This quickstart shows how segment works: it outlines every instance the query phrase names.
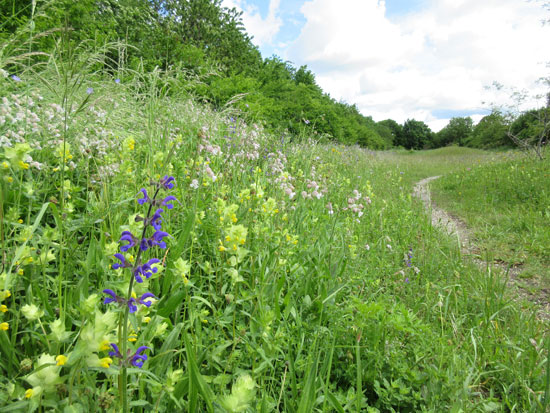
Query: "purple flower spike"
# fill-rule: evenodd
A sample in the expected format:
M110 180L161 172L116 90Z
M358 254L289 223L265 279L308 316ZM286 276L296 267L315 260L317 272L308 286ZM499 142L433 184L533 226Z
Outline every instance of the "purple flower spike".
M120 249L123 253L127 251L131 248L135 246L138 240L137 239L130 231L123 231L120 238L119 242L125 241L129 243L121 246Z
M116 270L116 269L121 268L129 268L132 266L131 263L128 262L122 254L118 253L113 255L115 257L121 261L121 264L116 263L112 264L112 268Z
M150 347L144 346L140 346L133 355L130 360L130 364L131 364L136 367L141 368L142 368L143 364L147 359L147 355L141 353Z
M155 298L156 300L156 296L153 294L149 292L146 292L148 293L144 293L139 299L139 302L147 307L150 307L152 303L152 301L146 299L151 298Z
M143 192L143 198L138 198L138 202L141 206L142 205L147 202L149 202L151 201L147 193L146 189L142 188L140 191L142 194Z
M122 358L122 354L121 353L118 346L114 343L111 343L111 345L113 349L114 350L109 352L109 356L118 358Z
M173 204L167 202L172 201L177 201L176 197L172 196L167 196L169 197L164 198L162 202L162 206L164 206L168 209L172 209L173 208Z
M166 189L173 189L174 187L175 182L175 178L171 176L165 176L161 179L160 184L162 186Z
M128 304L130 314L131 313L135 313L137 310L136 300L133 297L129 299L127 304Z

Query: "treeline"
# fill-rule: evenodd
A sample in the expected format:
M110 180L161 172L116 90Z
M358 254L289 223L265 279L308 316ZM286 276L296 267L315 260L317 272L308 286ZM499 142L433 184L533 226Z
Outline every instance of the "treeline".
M409 149L432 149L452 145L466 146L476 148L490 149L497 148L511 148L517 145L518 140L528 143L532 140L540 139L542 133L546 142L550 141L550 130L548 121L550 117L549 107L526 111L515 117L507 116L496 110L484 117L475 125L471 117L453 117L446 126L438 132L433 132L424 122L413 120L408 120L402 125L392 120L386 120L378 123L391 130L393 146L399 146Z
M175 73L180 82L178 89L220 110L230 104L249 120L262 123L274 132L298 136L312 136L334 140L347 144L357 144L375 149L381 149L398 146L410 149L434 148L454 144L488 148L514 145L507 135L511 125L502 115L496 112L486 117L474 127L471 118L453 118L442 131L435 133L423 122L412 119L400 124L392 120L376 122L370 117L362 115L356 106L334 100L317 85L314 74L305 66L298 68L276 57L263 58L242 24L241 15L237 10L221 7L221 0L54 0L42 2L33 10L33 0L5 0L0 3L0 42L14 36L32 21L34 37L27 52L52 51L61 33L52 30L70 27L70 42L76 45L85 42L96 48L113 41L126 46L108 49L109 66L103 69L115 72L119 67L150 72L156 68ZM524 114L513 123L514 133L527 134L533 126L532 115Z
M51 0L46 3L40 2L33 14L32 0L4 0L0 7L0 41L12 36L32 19L36 35L53 29L69 27L72 44L87 42L98 47L109 42L124 43L126 47L109 50L110 68L122 66L129 69L150 71L157 67L165 71L170 71L188 80L181 88L199 100L221 109L230 104L250 120L263 123L274 132L287 134L292 137L313 135L318 139L327 138L350 144L356 143L373 148L386 148L392 145L391 136L379 132L380 126L369 117L363 116L356 106L334 100L317 85L314 74L305 66L298 68L276 57L263 58L242 24L241 15L237 10L221 7L221 0L78 0ZM57 34L38 36L32 44L33 51L48 51L54 48Z

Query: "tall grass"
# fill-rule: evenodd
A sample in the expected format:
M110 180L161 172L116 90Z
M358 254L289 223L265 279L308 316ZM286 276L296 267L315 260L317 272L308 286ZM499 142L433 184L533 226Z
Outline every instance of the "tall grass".
M38 77L0 78L0 123L2 175L0 193L2 252L0 334L0 411L42 410L93 411L122 409L120 391L125 392L131 411L304 411L539 411L545 402L547 354L543 326L509 299L499 274L465 263L452 240L432 228L420 204L410 196L412 180L421 175L412 156L406 163L401 155L382 155L358 148L318 144L303 135L295 145L265 133L259 125L247 125L246 114L219 113L190 100L166 72L136 73L120 69L115 76L71 63L64 54L54 55ZM140 189L166 175L175 176L178 206L164 214L163 229L171 234L156 273L134 288L137 296L149 290L159 298L150 308L143 306L129 317L129 350L150 346L149 357L142 368L127 368L128 382L118 381L124 367L108 356L109 343L114 342L124 306L103 303L105 287L122 294L129 289L129 278L112 269L120 232L139 230L137 197ZM63 67L76 67L58 91L49 80L68 72ZM88 63L93 53L81 50L69 58ZM442 150L437 160L454 154Z

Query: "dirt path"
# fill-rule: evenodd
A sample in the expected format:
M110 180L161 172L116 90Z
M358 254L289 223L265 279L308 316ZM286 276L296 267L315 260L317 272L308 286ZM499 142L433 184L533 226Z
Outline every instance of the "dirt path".
M422 201L426 209L431 215L431 219L433 227L438 227L453 236L456 236L462 252L464 255L468 256L478 265L485 268L489 265L499 269L508 274L508 286L514 289L515 295L518 300L526 300L534 303L537 307L537 317L542 320L550 321L550 290L540 288L536 281L530 280L520 279L521 270L519 268L511 267L503 263L487 262L479 258L480 254L479 250L473 242L474 239L472 231L458 217L454 217L444 210L439 208L431 199L429 187L429 183L439 178L441 176L433 176L420 181L414 186L413 195ZM531 291L537 291L533 294Z

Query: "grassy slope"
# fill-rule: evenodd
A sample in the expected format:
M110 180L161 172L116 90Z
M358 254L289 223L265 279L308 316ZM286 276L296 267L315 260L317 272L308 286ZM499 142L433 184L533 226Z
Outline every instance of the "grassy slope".
M162 255L165 265L147 282L136 285L138 295L151 290L160 300L149 309L143 306L131 319L137 340L129 346L148 345L151 349L143 370L130 375L131 397L149 411L156 406L162 411L189 410L200 395L199 412L214 400L231 412L230 385L246 372L256 382L256 397L233 394L252 411L357 411L371 407L371 411L534 411L543 403L545 359L542 326L508 300L501 279L463 262L454 242L433 229L418 202L410 197L411 183L441 170L454 171L487 158L486 153L451 153L448 149L419 154L378 154L355 148L310 143L288 144L224 113L214 113L194 103L162 94L163 79L152 74L133 81L88 80L69 95L75 108L86 101L83 112L69 111L69 126L65 133L61 113L51 103L61 103L59 98L27 80L16 84L6 79L0 85L4 109L11 117L2 127L2 134L23 129L21 139L36 145L28 154L43 165L26 169L11 157L1 182L3 272L0 281L6 310L0 317L10 328L0 332L0 403L19 410L46 404L57 408L71 405L86 411L117 405L117 367L101 368L94 360L107 356L101 340L117 341L118 308L101 304L101 290L108 287L124 295L130 275L110 269L121 231L137 226L130 216L141 211L135 199L139 189L166 173L176 176L178 205L167 214L163 229L173 235ZM65 384L62 391L52 386L26 400L23 390L32 388L37 359L45 353L70 357L65 367L47 371ZM20 312L25 304L35 304L44 314L37 320ZM245 243L233 246L234 235L246 228ZM57 133L71 145L64 157L60 140L51 139ZM59 319L66 333L55 335L53 322ZM50 71L45 74L51 85L61 85ZM177 148L173 159L166 159L173 144ZM92 84L94 91L88 99L85 89ZM20 367L28 358L35 367Z

